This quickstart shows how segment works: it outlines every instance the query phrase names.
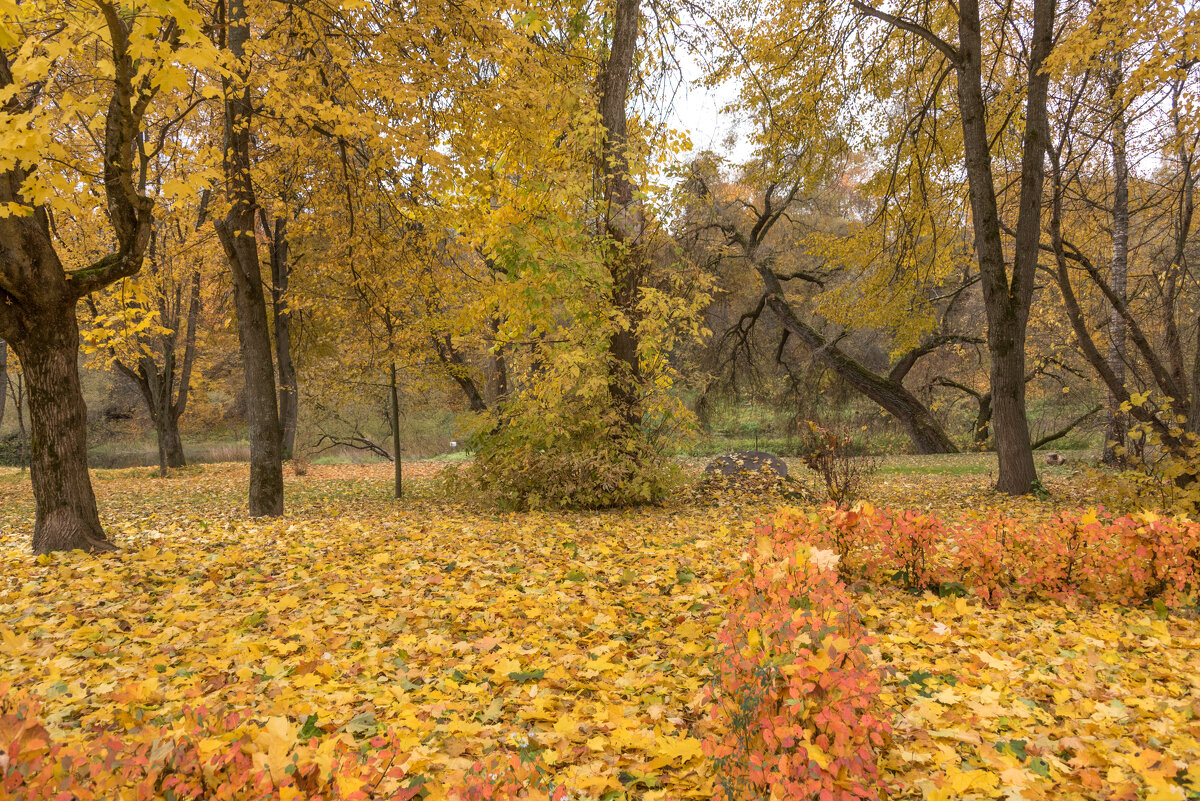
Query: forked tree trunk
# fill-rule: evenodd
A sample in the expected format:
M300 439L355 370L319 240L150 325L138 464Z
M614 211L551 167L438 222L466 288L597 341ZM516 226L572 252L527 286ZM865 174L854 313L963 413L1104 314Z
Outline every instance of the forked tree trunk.
M1034 0L1025 123L1023 136L1018 213L1010 279L1002 242L985 101L982 86L984 65L979 0L963 0L958 9L959 48L957 52L957 87L977 257L980 268L986 312L994 428L999 466L996 490L1013 495L1029 493L1037 480L1025 402L1025 342L1040 244L1042 195L1048 127L1047 117L1048 75L1043 67L1053 41L1056 0Z
M987 339L991 360L993 415L999 466L996 490L1009 494L1028 494L1037 482L1025 405L1025 341L1040 246L1042 194L1048 129L1047 104L1050 73L1043 68L1054 43L1057 0L1035 0L1020 8L1030 10L1029 49L1025 75L1027 81L1017 220L1012 255L1011 279L1001 235L1001 224L992 164L993 132L989 128L983 82L986 63L980 0L961 0L955 8L958 33L957 47L917 23L880 10L860 0L850 0L855 9L921 37L945 55L956 72L958 106L963 137L964 166L968 181L976 258L980 269L987 319Z
M77 364L79 334L73 302L44 310L37 326L29 330L26 336L12 343L14 351L20 360L29 394L31 433L30 469L37 510L33 538L33 550L37 555L61 550L111 551L116 549L107 539L100 523L87 467L86 410Z

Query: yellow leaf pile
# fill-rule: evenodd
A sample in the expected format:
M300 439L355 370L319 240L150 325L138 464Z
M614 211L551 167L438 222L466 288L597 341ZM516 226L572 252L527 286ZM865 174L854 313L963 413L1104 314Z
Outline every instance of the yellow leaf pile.
M36 559L27 553L31 504L26 476L0 470L0 682L41 698L45 725L57 741L86 742L98 729L184 726L183 708L243 711L256 721L255 764L276 774L298 740L364 739L392 727L409 757L406 774L428 777L431 796L439 797L439 778L506 746L538 749L553 777L581 798L712 798L715 777L700 748L707 731L702 690L711 681L717 629L728 610L724 592L738 573L758 519L774 511L748 497L741 502L592 514L508 514L427 499L397 503L387 498L387 466L318 467L289 485L289 516L276 521L247 520L240 514L244 467L195 467L170 480L150 479L147 471L111 471L96 476L105 522L123 552L102 558L70 553ZM1200 626L1189 616L1160 620L1153 609L1003 603L995 610L968 599L921 597L882 588L854 595L872 635L896 734L882 755L881 774L891 798L1185 799L1200 793ZM953 496L947 485L982 496L981 478L912 477L896 489L919 508L922 481L934 499ZM225 744L218 737L200 748L214 754Z

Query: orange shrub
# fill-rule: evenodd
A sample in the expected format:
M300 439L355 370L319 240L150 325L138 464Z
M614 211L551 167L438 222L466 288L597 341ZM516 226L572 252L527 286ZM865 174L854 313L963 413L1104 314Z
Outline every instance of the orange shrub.
M713 763L723 799L877 799L877 752L890 730L878 709L880 680L868 657L869 642L835 573L836 554L806 547L789 536L761 537L751 555L746 576L732 587L731 612L718 638L724 651L711 692L709 718L712 734L704 744Z
M991 602L1008 593L1058 600L1081 596L1104 602L1140 603L1160 598L1176 604L1194 600L1200 589L1200 525L1184 518L1166 519L1150 514L1112 518L1101 510L1060 514L1041 522L994 516L981 520L947 524L930 515L909 511L892 512L863 505L849 510L831 507L818 514L785 509L765 530L778 539L837 551L843 580L897 581L909 590L936 589L944 582L959 582Z

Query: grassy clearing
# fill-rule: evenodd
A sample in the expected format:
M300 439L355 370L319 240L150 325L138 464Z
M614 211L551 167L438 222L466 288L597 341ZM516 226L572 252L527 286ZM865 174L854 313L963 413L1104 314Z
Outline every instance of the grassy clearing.
M724 595L757 524L776 508L770 498L726 496L709 505L584 514L511 514L439 500L429 492L429 480L444 464L409 464L413 497L399 504L390 499L389 465L314 465L304 478L288 477L289 513L278 521L249 520L244 516L245 466L196 466L163 480L147 468L94 473L105 523L124 552L115 556L59 555L38 561L27 555L32 504L25 474L0 468L0 682L42 697L54 737L82 741L107 726L172 732L184 707L248 710L258 722L281 717L296 731L360 739L390 727L402 735L409 773L427 777L435 799L440 775L526 738L562 780L585 798L712 798L713 770L698 748L706 733L702 692L711 677L714 635L726 612ZM882 758L891 798L1187 798L1200 791L1200 629L1193 618L1159 619L1154 610L1005 601L995 610L966 599L911 596L889 588L858 588L857 604L873 633L896 733ZM986 456L930 458L929 463L899 458L870 488L870 499L881 506L935 508L944 516L994 507L1029 518L1095 500L1073 471L1045 471L1053 501L999 499L989 489Z

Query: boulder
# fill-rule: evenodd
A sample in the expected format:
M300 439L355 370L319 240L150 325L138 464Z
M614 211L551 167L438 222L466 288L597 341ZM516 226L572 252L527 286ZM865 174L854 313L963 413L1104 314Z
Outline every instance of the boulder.
M703 472L705 476L718 476L728 477L744 473L761 474L764 470L785 479L788 474L788 466L782 459L770 453L759 451L749 451L728 454L717 457L708 464Z

